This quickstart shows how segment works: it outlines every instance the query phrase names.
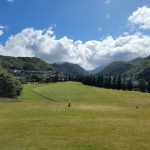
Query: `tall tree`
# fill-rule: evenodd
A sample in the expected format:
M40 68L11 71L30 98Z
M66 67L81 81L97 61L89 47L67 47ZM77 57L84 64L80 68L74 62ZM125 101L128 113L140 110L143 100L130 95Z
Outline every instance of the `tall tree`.
M130 79L127 83L127 87L126 85L127 90L131 91L133 88L132 80Z
M58 82L59 79L57 71L56 73L53 81L56 82Z
M109 75L108 80L108 88L112 88L112 79L111 75Z
M140 80L139 83L139 89L141 92L145 92L146 90L146 86L144 81L142 80Z
M109 83L109 79L107 75L105 76L104 77L104 84L103 84L105 88L108 88Z
M122 88L122 83L121 76L120 74L117 78L116 88L119 90Z
M112 86L113 89L116 89L117 78L115 74L113 77Z
M147 90L150 94L150 80L147 85Z
M100 77L100 81L99 86L102 87L104 86L104 76L102 74Z
M99 74L97 81L97 87L100 87L100 78L101 78Z

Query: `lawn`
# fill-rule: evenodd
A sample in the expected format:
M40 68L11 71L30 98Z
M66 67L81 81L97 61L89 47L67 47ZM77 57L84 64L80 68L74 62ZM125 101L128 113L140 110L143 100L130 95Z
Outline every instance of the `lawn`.
M81 83L71 82L63 82L65 83L43 84L30 84L24 85L24 89L22 94L16 102L7 101L7 99L1 99L0 106L0 150L149 150L150 144L150 94L146 93L102 89L83 85ZM72 107L66 107L70 101Z

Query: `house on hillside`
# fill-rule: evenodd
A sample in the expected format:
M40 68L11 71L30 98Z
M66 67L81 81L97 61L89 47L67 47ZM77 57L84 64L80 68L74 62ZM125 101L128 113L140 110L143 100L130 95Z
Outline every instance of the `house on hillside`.
M39 71L33 70L23 70L15 69L11 69L8 71L16 77L16 79L17 79L21 81L22 83L31 82L53 82L55 79L57 75L58 81L64 81L68 80L68 76L67 73L62 72L58 73L54 73L53 71L48 71L50 70L46 71L38 70Z

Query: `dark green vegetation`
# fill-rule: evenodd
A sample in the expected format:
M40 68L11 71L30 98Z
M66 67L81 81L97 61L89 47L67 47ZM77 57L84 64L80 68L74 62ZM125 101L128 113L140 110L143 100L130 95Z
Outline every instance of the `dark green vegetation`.
M0 70L0 97L5 97L14 98L20 95L22 90L22 86L20 82L17 80L16 79L14 76L6 72L7 71Z
M45 83L49 82L64 81L68 78L69 75L74 75L72 76L81 75L88 75L88 72L83 69L83 68L76 64L65 63L63 64L57 64L51 65L38 58L32 57L14 57L4 56L0 56L0 67L3 68L13 75L19 80L23 83L32 82Z
M66 81L74 81L83 83L83 84L92 86L97 87L110 89L125 90L123 91L127 90L130 91L135 90L133 91L149 92L150 94L150 83L149 79L146 83L144 80L138 80L131 76L132 77L125 75L118 74L110 75L101 74L99 75L82 76L78 76L74 77L70 76L69 77Z
M140 80L138 81L133 78L127 77L129 76L121 75L101 75L95 76L91 75L89 76L85 76L87 77L80 76L73 79L72 81L77 81L83 83L83 84L92 86L104 88L110 89L125 90L123 91L127 90L132 91L132 90L144 92L150 92L150 81L146 82L142 80Z
M88 75L89 73L80 66L76 64L67 63L59 64L49 64L39 58L33 57L14 57L4 56L0 56L0 66L8 70L16 69L16 70L33 71L51 71L56 72L54 71L67 73L69 74L74 75Z
M32 57L14 57L4 56L0 56L0 66L1 66L6 69L8 70L12 69L25 70L43 71L49 70L53 70L53 69L52 65L48 64L42 60L38 58Z
M104 69L101 73L102 74L122 74L126 73L126 72L134 67L135 66L130 63L122 61L117 61L119 62L114 62L109 65L105 68Z
M54 69L55 67L58 72L63 72L67 73L71 75L89 75L89 72L87 71L77 64L65 63L61 64L56 64L52 65L54 66Z
M133 74L133 75L137 76L138 79L142 79L146 81L150 80L150 56L148 57L147 57L143 59L142 60L138 65L135 66L137 67L131 68L133 69L128 71L129 74Z
M0 149L3 150L49 150L49 149L56 150L128 150L149 150L150 144L150 95L146 93L122 91L98 88L82 85L81 83L73 82L63 82L65 83L45 84L30 84L24 85L23 94L17 99L21 102L11 103L6 100L1 101L0 106ZM71 103L71 107L67 107L69 100ZM49 99L51 99L58 101L56 102Z
M141 64L144 59L140 58L136 58L138 59L135 59L131 61L126 62L122 61L117 61L110 64L100 73L107 74L128 74L129 72L130 71Z
M114 62L107 66L101 73L102 74L112 74L110 75L117 74L122 74L131 75L135 77L139 80L139 79L142 80L146 81L150 80L150 55L149 57L143 58L138 58L128 62L118 61L120 62Z
M83 75L85 76L90 74L91 73L95 74L96 73L101 69L100 74L112 74L110 75L119 74L124 74L128 76L132 76L136 77L137 80L143 80L147 82L149 79L150 81L150 56L145 58L138 58L131 61L125 62L122 61L114 62L109 65L105 67L104 66L96 68L96 69L90 72L87 71L80 66L76 64L67 63L59 64L52 64L54 65L49 64L38 58L32 57L14 57L0 56L0 66L8 70L14 69L23 70L28 71L26 70L33 71L50 71L55 72L56 70L59 74L59 72L63 72L72 75Z

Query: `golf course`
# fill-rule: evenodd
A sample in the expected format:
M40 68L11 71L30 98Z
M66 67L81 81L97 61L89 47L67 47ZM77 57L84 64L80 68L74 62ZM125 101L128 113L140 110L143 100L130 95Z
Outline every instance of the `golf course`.
M15 99L0 98L0 150L150 150L150 94L141 92L116 90L106 89L93 87L84 85L78 82L57 82L59 83L37 84L25 84L21 96ZM67 106L70 102L70 107Z

